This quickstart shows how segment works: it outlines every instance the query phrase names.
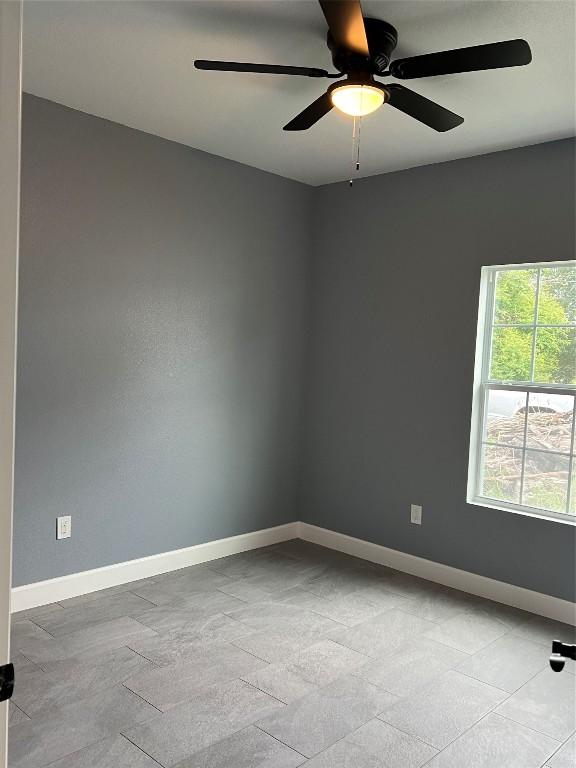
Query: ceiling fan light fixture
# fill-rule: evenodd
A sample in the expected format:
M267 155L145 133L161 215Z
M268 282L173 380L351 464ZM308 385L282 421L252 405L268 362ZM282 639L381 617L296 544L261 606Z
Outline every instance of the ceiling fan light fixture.
M333 106L349 116L360 117L370 114L378 109L384 104L385 98L385 92L380 88L372 85L358 84L346 84L332 89L330 95Z

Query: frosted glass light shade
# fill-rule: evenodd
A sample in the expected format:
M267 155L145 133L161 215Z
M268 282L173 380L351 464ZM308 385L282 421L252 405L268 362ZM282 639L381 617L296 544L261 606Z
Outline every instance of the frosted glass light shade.
M334 106L341 111L346 114L357 117L368 115L376 110L384 104L384 92L379 88L369 85L343 85L336 88L331 91L331 99Z

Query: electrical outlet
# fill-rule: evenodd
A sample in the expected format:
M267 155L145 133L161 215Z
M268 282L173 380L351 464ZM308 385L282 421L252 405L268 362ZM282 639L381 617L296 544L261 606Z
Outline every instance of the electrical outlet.
M71 516L62 516L57 518L57 529L56 536L57 540L71 537Z
M411 506L411 515L410 519L412 524L421 525L422 523L422 506L413 504Z

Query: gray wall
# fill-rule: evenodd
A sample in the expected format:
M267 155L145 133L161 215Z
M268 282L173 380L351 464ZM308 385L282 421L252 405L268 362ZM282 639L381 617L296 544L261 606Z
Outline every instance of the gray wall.
M26 95L23 118L22 208L14 561L15 586L294 520L297 516L294 499L299 413L306 267L312 189ZM55 542L55 517L72 514L72 539Z
M376 177L358 182L312 189L26 95L24 102L23 167L14 557L14 583L18 585L300 519L501 580L574 600L575 528L471 505L465 503L474 352L480 266L486 264L574 258L574 142L564 141ZM72 513L73 538L55 542L55 517ZM409 525L409 504L424 504L424 526Z
M575 254L574 141L562 141L370 178L350 188L343 183L316 190L315 247L313 265L311 339L308 358L302 489L303 518L309 522L490 577L560 597L575 599L575 527L467 504L465 500L480 267L486 264L573 259ZM410 503L424 505L422 528L409 524Z

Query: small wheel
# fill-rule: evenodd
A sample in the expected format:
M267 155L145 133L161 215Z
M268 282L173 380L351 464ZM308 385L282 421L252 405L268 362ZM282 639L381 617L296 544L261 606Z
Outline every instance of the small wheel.
M565 658L559 654L553 653L550 657L550 665L553 671L558 672L563 671L565 664Z

